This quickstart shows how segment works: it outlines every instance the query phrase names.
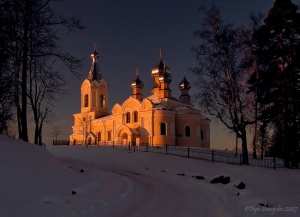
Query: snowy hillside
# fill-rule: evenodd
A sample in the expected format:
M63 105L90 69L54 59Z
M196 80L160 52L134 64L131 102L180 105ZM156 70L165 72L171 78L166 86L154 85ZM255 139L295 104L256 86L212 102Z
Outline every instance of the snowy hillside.
M52 147L47 149L30 144L0 136L0 169L1 173L0 186L0 216L21 217L31 217L82 216L86 217L107 216L214 216L299 216L300 210L294 207L300 207L300 171L296 170L264 168L223 164L160 154L141 152L132 152L103 147L73 147L68 146ZM211 179L221 176L230 177L230 182L226 184L210 184ZM237 189L236 187L241 181L245 183L245 189ZM286 207L291 207L287 212Z

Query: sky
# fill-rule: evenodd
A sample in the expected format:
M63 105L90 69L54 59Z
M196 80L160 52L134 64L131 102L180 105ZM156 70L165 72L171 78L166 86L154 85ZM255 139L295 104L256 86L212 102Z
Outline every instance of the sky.
M80 84L86 78L91 66L91 60L90 55L93 50L93 43L97 44L97 50L100 55L98 62L103 78L109 83L109 93L108 104L110 112L115 103L122 103L132 94L131 83L135 77L136 68L139 68L139 77L145 84L143 91L143 96L150 96L153 80L150 74L152 67L159 62L159 49L162 49L162 58L171 69L173 79L171 84L172 96L179 97L180 93L178 86L183 77L183 70L196 66L196 61L191 51L192 45L197 45L197 41L193 36L193 32L200 28L202 16L198 10L199 6L210 6L214 4L220 7L223 19L236 25L247 25L249 21L249 13L254 11L266 14L273 4L273 0L217 0L213 1L203 0L149 0L145 1L135 0L93 0L83 1L65 0L54 3L54 7L65 16L75 16L80 18L86 29L74 33L66 34L60 30L60 46L62 50L69 53L82 60L81 75L79 79L74 77L65 67L59 66L68 83L69 94L65 96L61 102L56 105L56 119L52 119L52 126L45 126L44 140L48 144L53 138L51 134L53 126L57 126L62 132L57 139L68 139L72 131L73 120L73 114L80 112ZM211 128L211 148L233 148L235 144L235 138L216 121L212 121ZM193 84L196 78L189 71L185 77L192 83L191 96L197 91Z

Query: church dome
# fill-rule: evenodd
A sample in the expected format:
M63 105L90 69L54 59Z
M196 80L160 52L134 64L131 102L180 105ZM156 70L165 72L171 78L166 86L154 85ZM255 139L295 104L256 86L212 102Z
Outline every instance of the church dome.
M188 90L191 89L191 85L190 82L188 82L185 76L185 74L183 80L178 84L180 85L178 85L180 90L184 90L184 89Z
M160 76L164 74L164 67L165 67L163 62L162 59L161 59L159 63L153 67L151 73L152 77L155 77ZM170 68L166 66L166 73L170 75L171 73L171 72Z
M159 74L159 80L161 83L164 82L171 83L172 79L171 73L169 72L168 72L166 64L164 62L163 67L164 67L163 72Z
M137 87L138 88L143 88L144 86L144 82L139 79L138 75L137 75L135 80L131 83L131 87L133 88Z
M133 88L143 88L144 86L144 82L141 80L140 79L138 75L138 70L137 68L136 75L136 79L132 81L131 86Z

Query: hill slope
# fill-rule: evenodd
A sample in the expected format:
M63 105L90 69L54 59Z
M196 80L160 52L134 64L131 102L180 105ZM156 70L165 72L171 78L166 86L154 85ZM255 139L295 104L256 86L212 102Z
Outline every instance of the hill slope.
M48 149L0 136L0 169L1 173L0 186L0 216L28 216L32 217L41 216L84 216L88 217L97 216L219 216L254 216L287 216L297 216L300 211L295 208L300 206L300 189L299 185L300 175L299 170L277 169L277 170L247 166L239 166L217 163L160 154L140 152L132 152L103 147L72 147L68 146L54 147ZM230 184L210 184L211 179L222 175L230 177ZM246 184L246 189L240 190L234 187L242 181ZM277 210L285 207L293 207L288 211ZM270 204L269 208L261 206Z

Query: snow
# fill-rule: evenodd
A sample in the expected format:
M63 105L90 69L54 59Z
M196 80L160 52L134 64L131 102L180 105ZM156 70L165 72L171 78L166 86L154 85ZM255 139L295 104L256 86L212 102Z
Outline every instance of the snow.
M252 166L242 166L217 163L162 154L114 149L110 147L90 147L60 146L45 148L9 138L0 136L0 169L1 173L0 186L0 216L11 217L29 217L82 216L86 217L103 216L212 216L218 217L223 216L299 216L300 211L296 209L300 204L299 170L261 168ZM229 176L231 182L225 185L221 184L210 184L210 180L221 175ZM242 181L246 184L246 189L240 190L234 187ZM273 210L290 207L289 211L275 211ZM204 180L197 179L192 176L203 176ZM270 208L264 207L258 204L270 204Z

